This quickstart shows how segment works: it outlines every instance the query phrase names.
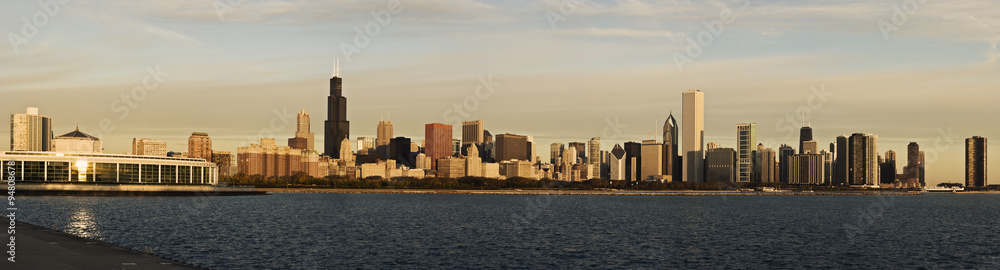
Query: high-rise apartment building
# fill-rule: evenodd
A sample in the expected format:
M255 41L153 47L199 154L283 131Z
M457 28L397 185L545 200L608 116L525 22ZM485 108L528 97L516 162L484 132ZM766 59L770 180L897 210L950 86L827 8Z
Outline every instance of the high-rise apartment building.
M188 151L187 158L197 158L204 159L207 161L211 161L212 149L212 142L210 138L207 133L199 132L195 132L189 137L188 144Z
M758 144L756 154L756 161L755 163L756 167L755 174L759 176L757 182L770 183L776 182L777 176L775 171L776 163L776 155L774 150L770 148L764 148L763 144Z
M11 114L11 130L10 136L11 140L10 151L51 151L53 135L52 126L52 120L50 117L38 114L38 108L32 107L28 107L25 114Z
M879 174L877 140L877 135L856 133L849 137L847 159L848 167L848 181L850 185L876 185L879 181Z
M790 177L788 173L789 169L790 160L791 156L795 154L795 149L788 145L783 144L779 147L778 154L779 162L778 181L781 183L789 183L789 179Z
M988 185L987 176L987 139L979 136L976 136L966 139L965 171L966 177L966 187L984 187Z

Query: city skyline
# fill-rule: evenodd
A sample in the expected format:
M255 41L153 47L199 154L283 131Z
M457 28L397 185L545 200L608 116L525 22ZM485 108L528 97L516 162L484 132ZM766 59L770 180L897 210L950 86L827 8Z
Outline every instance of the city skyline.
M511 7L474 2L446 7L437 3L410 3L371 44L344 66L344 94L351 102L347 114L354 127L350 138L375 135L377 115L395 113L396 134L418 141L424 124L441 123L457 126L445 114L472 96L479 105L461 120L484 120L491 133L529 135L541 146L601 137L603 150L611 150L615 144L651 139L669 111L681 111L680 92L695 88L705 92L705 141L736 148L736 124L752 122L759 123L757 141L777 150L779 144L796 145L801 121L814 127L814 139L823 147L842 135L869 133L879 135L879 150L905 151L908 142L918 142L923 150L937 152L937 158L928 157L927 182L964 182L964 139L974 136L996 137L997 126L982 123L983 117L999 113L989 102L996 99L996 35L989 1L973 2L962 8L949 2L924 6L886 42L876 27L878 21L891 18L893 1L881 2L828 4L836 8L817 31L830 35L794 47L787 44L814 35L792 24L773 26L773 39L761 38L743 48L740 42L767 31L764 9L738 10L737 20L683 72L677 70L671 56L684 50L684 41L671 39L669 33L693 37L705 29L700 22L718 17L718 6L690 4L677 8L693 15L670 22L671 27L641 30L636 24L618 27L586 25L587 18L628 14L641 10L627 4L588 4L550 30L545 18L546 6L531 8L534 25L527 35L545 42L516 39L483 50L469 44L489 44L450 37L458 53L392 47L392 43L427 44L427 37L407 37L407 30L453 24L430 21L436 14L462 15L465 10L507 10ZM132 138L150 138L168 143L168 150L182 151L191 132L208 132L219 149L231 152L262 134L283 141L294 136L296 111L305 110L314 115L324 115L333 58L344 58L337 46L354 38L353 27L372 21L368 11L385 9L383 3L357 4L352 15L325 23L336 34L317 45L289 45L295 53L257 53L280 41L261 45L240 45L209 36L235 29L241 31L266 23L265 30L283 30L280 20L293 14L284 10L251 22L239 12L254 13L257 2L234 8L226 21L216 21L211 5L204 5L206 17L182 17L181 9L199 10L192 3L142 7L127 4L73 3L69 4L16 53L8 42L0 48L5 65L0 90L7 98L0 101L7 114L20 113L26 107L37 107L53 120L53 134L65 134L79 125L82 131L102 138L107 153L129 152ZM40 10L36 3L16 3L3 12L2 31L20 34L21 18ZM156 84L134 108L121 98L151 74ZM789 12L786 17L810 16L807 8L783 2L752 3ZM943 23L928 24L941 10L971 13L969 20L946 18ZM576 40L591 41L581 49L552 54ZM175 52L192 54L174 61L171 54L155 55L172 50L174 43L186 44ZM498 64L487 65L457 60L462 56L477 56ZM75 21L98 29L75 36ZM773 44L792 53L754 52ZM846 36L854 40L851 44L819 45ZM110 119L114 130L99 133L101 119ZM67 60L71 69L46 67L50 62ZM165 15L142 18L152 7L161 8ZM480 85L493 89L485 99L475 94ZM432 59L448 59L458 63L428 66ZM811 115L807 121L796 119L804 105ZM506 22L513 15L493 14L489 19ZM303 41L301 33L293 37L270 33L288 41ZM965 96L983 96L970 100L953 97L956 87ZM851 22L842 33L830 21ZM113 50L139 48L126 55L112 54ZM193 29L180 26L189 19L199 23ZM303 10L311 4L288 5L289 10ZM585 95L568 95L564 89L576 89ZM315 118L310 124L321 128L323 119ZM236 31L243 40L260 40ZM455 33L469 33L468 29L456 26ZM9 132L1 132L3 141L9 141ZM528 45L543 45L537 50L527 49ZM66 40L80 48L57 43ZM95 54L80 54L79 50L92 50ZM834 59L843 55L853 55L847 60ZM848 10L865 10L848 16ZM94 36L96 41L78 42ZM136 32L148 35L121 35Z

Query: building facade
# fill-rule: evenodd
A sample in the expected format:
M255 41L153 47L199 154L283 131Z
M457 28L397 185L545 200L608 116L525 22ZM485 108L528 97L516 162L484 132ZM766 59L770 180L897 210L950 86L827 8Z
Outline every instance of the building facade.
M979 136L976 136L966 139L965 171L966 177L966 187L985 187L988 185L987 176L987 139Z
M207 133L199 132L195 132L188 138L188 149L187 158L198 158L203 159L207 161L211 161L212 147L212 141Z
M117 155L94 153L67 153L12 151L0 153L0 162L7 164L13 162L14 181L35 182L76 183L81 182L98 183L145 184L181 184L214 185L218 184L218 169L215 164L199 159L160 157L128 155Z
M297 115L297 122L295 136L288 140L288 145L294 149L307 150L315 150L315 146L314 135L311 131L311 122L309 114L305 110L301 110Z
M53 135L52 126L52 118L38 114L38 108L32 107L28 107L25 114L11 114L11 122L10 136L11 140L10 151L51 151Z
M135 155L156 156L167 157L167 144L164 142L147 138L133 138L132 147L132 154Z
M737 158L738 182L756 182L754 167L755 155L756 145L757 147L756 137L757 123L746 123L737 125Z
M683 153L683 172L684 182L705 182L704 171L705 173L704 160L705 156L704 145L704 93L699 90L690 90L683 93L682 97L683 101Z

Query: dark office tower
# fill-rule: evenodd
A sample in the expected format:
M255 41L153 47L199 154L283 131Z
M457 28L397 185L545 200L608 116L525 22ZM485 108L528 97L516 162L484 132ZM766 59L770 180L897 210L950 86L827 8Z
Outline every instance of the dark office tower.
M788 166L790 162L790 157L795 154L795 149L788 145L782 144L779 149L779 183L789 183Z
M888 150L884 158L880 163L880 183L885 184L890 184L896 181L896 151Z
M500 134L495 137L496 141L496 161L516 160L525 161L530 161L531 160L529 148L528 136L511 134Z
M966 187L984 187L988 185L987 176L987 139L979 136L975 136L966 140Z
M675 172L678 172L682 168L678 162L678 147L679 143L678 138L678 127L676 121L671 112L663 127L663 152L662 165L663 175L669 175L673 181L679 181L681 180Z
M411 160L411 139L404 137L398 137L390 139L389 151L390 153L390 159L396 160L396 164L406 166L410 168L415 168L415 160Z
M836 155L835 166L832 185L839 186L843 185L847 185L848 169L848 139L845 135L837 136L836 143Z
M326 156L336 159L340 159L340 150L342 141L349 137L349 123L347 120L347 100L342 93L342 79L339 75L339 63L334 74L330 81L330 95L328 98L328 116L325 122L324 151Z
M800 154L805 154L806 149L804 143L808 141L812 141L813 139L813 132L811 127L807 126L803 126L800 131L799 155ZM815 154L817 153L812 153Z
M637 180L641 180L639 175L641 171L641 144L637 142L629 141L624 144L625 156L625 179L630 184Z
M580 142L571 142L568 147L576 147L577 151L577 156L579 159L581 164L582 163L588 163L587 155L587 151L588 147L586 143ZM575 161L571 163L576 163Z

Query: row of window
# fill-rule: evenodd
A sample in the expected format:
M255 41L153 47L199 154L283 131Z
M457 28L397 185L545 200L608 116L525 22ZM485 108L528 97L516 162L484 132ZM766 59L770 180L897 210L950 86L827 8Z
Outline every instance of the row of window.
M212 176L210 168L195 166L188 166L145 164L111 163L90 163L80 164L67 162L43 161L15 161L12 167L15 174L16 181L41 182L89 182L118 183L169 183L192 184L210 184ZM7 161L2 161L5 171L9 171L8 166ZM82 171L80 165L86 166Z

